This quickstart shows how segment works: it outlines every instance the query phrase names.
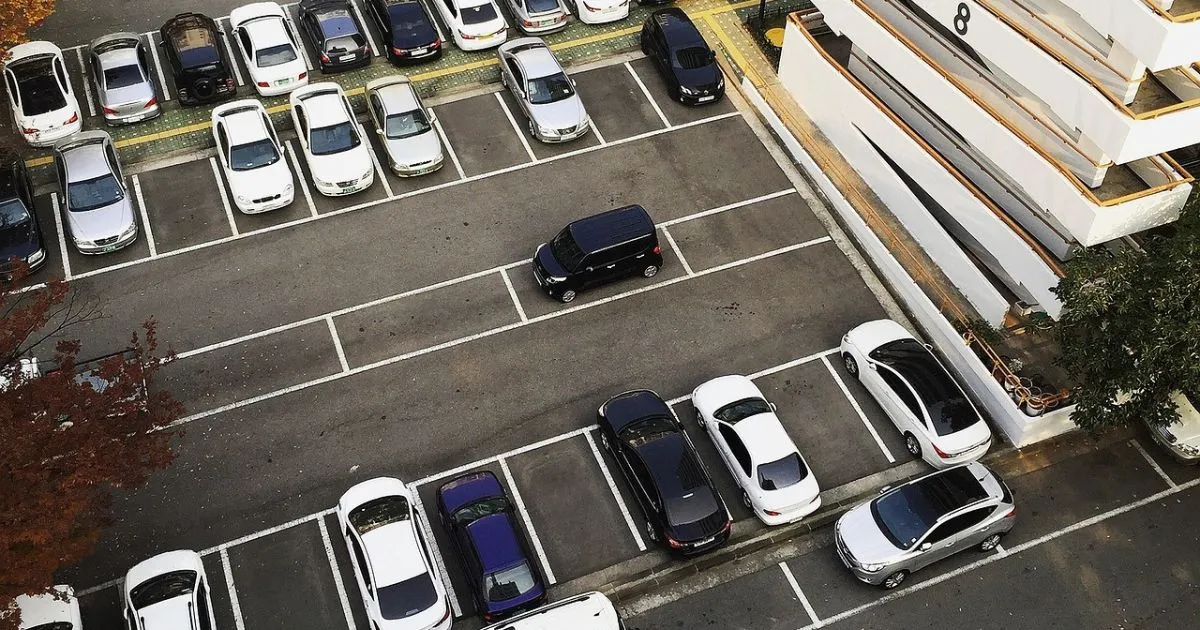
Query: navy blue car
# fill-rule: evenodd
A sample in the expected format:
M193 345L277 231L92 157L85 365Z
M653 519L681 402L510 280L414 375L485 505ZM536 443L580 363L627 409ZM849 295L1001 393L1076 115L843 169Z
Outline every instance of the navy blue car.
M499 481L493 473L485 471L458 476L439 488L437 500L440 517L455 543L472 591L476 606L484 620L490 622L539 606L546 601L546 590L516 521L512 505Z
M33 212L32 188L22 158L15 156L0 158L0 278L7 280L12 279L13 267L23 260L29 273L46 263L46 252L41 231Z
M384 42L387 46L387 58L395 64L404 64L434 60L440 57L442 52L442 41L430 15L421 0L369 0L368 5L370 14L383 35Z
M657 10L646 20L640 34L640 45L642 50L652 61L667 84L670 98L688 105L699 105L718 101L724 96L725 86L722 72L716 61L716 56L687 14L676 6Z
M299 4L300 31L316 51L320 69L324 74L362 67L369 64L372 56L368 46L365 31L353 14L350 2L346 0L301 0Z
M646 533L651 540L663 542L671 551L684 555L695 555L716 549L728 540L732 525L731 515L681 424L661 397L649 390L633 390L613 397L598 409L602 443L616 461L647 519Z

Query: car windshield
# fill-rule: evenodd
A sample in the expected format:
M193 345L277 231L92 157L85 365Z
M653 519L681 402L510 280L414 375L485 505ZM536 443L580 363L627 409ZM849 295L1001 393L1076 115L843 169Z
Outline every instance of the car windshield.
M123 199L125 195L124 191L117 179L111 174L105 174L98 177L68 184L67 193L69 201L69 211L83 212L97 209L117 202Z
M949 435L966 429L979 421L973 406L964 398L959 397L948 400L938 401L927 405L929 414L935 431L939 436Z
M807 478L808 471L798 453L792 453L778 460L762 464L758 469L758 479L761 488L765 490L778 490L792 486Z
M566 75L562 73L530 80L528 84L528 99L531 104L544 104L556 102L570 97L575 94L572 83Z
M666 435L674 433L678 430L671 419L665 416L655 416L634 422L621 429L619 436L634 447L640 446L658 439Z
M451 518L458 524L466 524L489 515L505 512L509 509L509 502L503 497L491 497L479 500L458 509Z
M525 0L525 7L529 13L541 13L554 11L558 10L559 6L558 0Z
M385 136L390 139L402 139L422 134L432 129L423 111L418 109L408 112L388 115L385 120Z
M525 560L517 565L485 575L484 582L487 602L497 602L514 598L532 589L537 584L531 569Z
M131 64L104 69L104 82L107 89L118 89L141 84L144 80L140 69L137 65Z
M499 17L491 3L469 7L464 7L461 12L461 19L464 24L469 25L480 24L495 20Z
M674 67L680 69L695 69L707 66L711 63L711 55L708 48L700 46L688 46L675 51L672 60Z
M909 549L932 527L943 513L917 485L908 485L879 498L871 503L871 513L881 530L895 546L901 549Z
M192 570L178 570L159 575L143 582L132 589L129 594L130 600L135 608L140 609L172 598L191 593L195 586L197 578L197 572Z
M256 64L260 67L270 67L287 63L298 59L295 49L289 44L281 44L260 49L256 53Z
M768 402L761 398L747 398L724 406L717 410L714 415L717 419L732 425L748 417L763 413L770 413L772 410Z
M438 596L433 582L429 573L422 573L416 576L388 586L381 586L378 590L378 601L381 615L384 619L393 620L407 618L426 610L437 602Z
M310 150L313 155L329 155L349 150L358 146L361 142L350 121L334 125L312 129L310 136Z
M5 228L17 226L29 221L31 217L24 205L20 200L16 198L0 202L0 228Z
M550 243L550 250L554 257L567 271L576 271L584 258L584 253L572 236L569 227L559 233Z
M233 146L230 150L230 167L235 171L243 171L255 169L275 163L280 157L275 145L270 139L265 138L254 142Z
M375 499L359 506L350 512L348 519L360 536L385 525L407 521L410 517L410 508L407 498L397 495Z
M64 108L66 104L65 97L53 73L53 55L46 56L21 62L13 71L16 75L22 111L25 116L34 116Z

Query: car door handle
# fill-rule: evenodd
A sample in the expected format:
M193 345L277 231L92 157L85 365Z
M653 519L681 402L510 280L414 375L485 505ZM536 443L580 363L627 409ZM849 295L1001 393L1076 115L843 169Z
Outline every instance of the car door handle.
M637 258L638 259L644 258L645 254L641 254L635 257Z

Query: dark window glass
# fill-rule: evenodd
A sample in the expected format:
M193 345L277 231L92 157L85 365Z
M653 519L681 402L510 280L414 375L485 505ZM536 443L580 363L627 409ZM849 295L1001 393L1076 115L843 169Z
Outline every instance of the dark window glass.
M437 593L431 577L427 572L394 584L378 587L378 600L381 614L384 619L393 620L410 617L431 607L437 602Z
M298 58L294 49L290 44L282 44L259 49L256 53L256 64L260 67L269 67L284 64L295 60Z
M23 224L32 218L22 202L18 199L13 199L0 201L0 228L8 228Z
M585 255L571 234L569 228L561 231L550 243L551 252L556 260L567 270L573 272L578 270Z
M28 630L73 630L71 622L52 622L45 624L30 627Z
M118 202L124 198L124 191L117 179L111 174L106 174L99 177L68 184L69 211L82 212L93 210Z
M465 525L483 517L508 511L510 508L508 501L503 497L492 497L479 500L458 509L452 516L452 520L459 525Z
M347 529L346 536L350 542L360 574L364 582L367 586L368 590L373 590L373 586L370 577L365 556L357 540L349 529Z
M973 406L964 398L960 397L952 399L931 402L928 407L929 413L935 432L939 435L948 435L966 429L979 421Z
M758 469L758 479L761 488L765 490L778 490L797 484L806 478L808 473L803 461L796 452L781 459L760 465Z
M690 46L679 49L674 52L672 62L674 67L682 69L695 69L707 66L712 63L712 59L711 54L708 48L699 46Z
M727 425L721 425L719 428L720 433L728 445L733 456L743 471L747 476L751 475L751 469L752 463L750 455L743 442L733 429Z
M667 434L675 433L677 429L672 420L664 416L656 416L634 422L621 429L619 433L620 438L635 448L660 438Z
M945 522L932 532L926 542L939 542L958 534L982 522L991 510L991 508L973 510L950 519Z
M528 99L531 104L548 104L569 98L575 94L572 83L566 75L562 73L549 76L533 79L528 82Z
M919 422L924 423L923 415L917 401L908 386L898 377L885 367L880 367L879 372L881 377L889 387L909 410L915 415Z
M409 520L410 514L410 507L407 499L401 496L396 495L378 498L353 509L348 516L349 521L361 536L373 530L386 525Z
M130 590L130 600L135 608L141 609L166 600L192 593L196 585L198 575L196 571L188 570L181 570L167 573L147 580Z
M485 599L489 602L496 602L511 599L529 591L536 585L536 580L530 567L525 560L517 565L485 575L484 580L485 590Z
M491 3L476 6L463 8L461 16L463 23L467 25L480 24L495 20L499 17Z
M357 34L333 38L326 41L325 46L325 51L330 54L340 53L359 49L365 46L365 41L361 35Z
M104 80L106 88L111 89L117 89L141 84L144 80L140 68L136 65L125 65L104 69Z
M525 4L526 10L530 13L541 13L555 11L559 8L558 0L525 0Z
M310 150L313 155L328 155L350 150L360 145L361 141L350 122L345 122L334 125L312 129L310 136Z
M924 536L944 512L931 504L926 495L912 486L906 486L874 501L871 506L872 513L878 526L894 545L901 549L908 549Z
M254 142L234 146L230 151L229 157L231 169L237 171L251 170L272 164L279 160L280 156L273 142L265 138Z
M770 413L772 410L769 405L764 399L758 398L748 398L727 405L717 410L714 415L717 419L730 424L734 424L748 417L763 413Z
M423 110L418 109L407 112L387 116L385 120L385 136L390 139L402 139L422 134L428 132L431 128Z
M21 61L17 67L12 69L16 75L22 112L27 116L34 116L64 108L66 104L65 97L59 84L53 75L52 56L47 56Z

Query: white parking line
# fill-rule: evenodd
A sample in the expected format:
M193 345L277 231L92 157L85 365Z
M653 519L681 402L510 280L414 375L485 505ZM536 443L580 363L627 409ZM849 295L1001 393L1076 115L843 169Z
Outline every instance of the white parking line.
M740 201L697 213L688 215L660 223L656 227L665 228L681 223L725 212L734 209L793 194L797 192L795 188L789 188L764 195Z
M519 490L513 478L506 459L500 457L498 462L507 481L511 494L524 523L542 567L545 578L550 586L556 584L557 580L551 568L539 537L535 529Z
M218 28L221 38L228 53L236 82L239 87L244 85L243 79L239 65L240 57L234 53L231 42L232 38L231 32L232 27L228 17L222 18L229 26L228 32L225 27L221 27L218 20Z
M664 235L670 246L675 253L685 271L688 276L693 276L694 272L684 256L681 250L667 228L663 226L662 230Z
M380 56L379 49L376 44L372 30L364 19L363 13L359 9L357 2L350 0L350 4L366 37L373 56Z
M823 624L809 601L803 592L789 566L784 562L780 562L778 565L782 571L787 581L811 620L813 628L820 628Z
M646 551L646 545L619 490L601 453L589 431L584 433L585 437L604 478L634 539L639 551Z
M1171 489L1178 486L1165 472L1160 466L1149 454L1136 439L1131 439L1130 444L1136 449L1152 468L1164 481Z
M433 123L441 139L443 147L450 158L458 174L460 180L466 179L466 177L458 157L447 137L444 130L441 125L440 121L435 115Z
M82 52L82 47L76 49L79 64L82 77L81 78L83 85L89 113L92 117L96 116L96 109L91 88L90 79L90 74Z
M829 355L839 352L839 348L832 348L827 350L810 355L776 366L775 366L747 375L747 378L754 380L767 376L804 364L823 358Z
M996 551L998 555L1002 556L1006 556L1008 553L1001 544L997 544L995 548Z
M64 270L64 280L70 281L72 277L64 228L57 192L51 192L51 199L52 206Z
M159 86L162 92L164 102L171 100L171 94L163 71L163 67L158 54L158 46L155 40L153 32L144 34L148 42L147 47L150 51L158 78Z
M235 623L236 630L245 630L245 626L236 589L231 566L227 549L220 549L220 557Z
M315 219L320 216L315 207L304 172L297 156L298 151L297 146L290 140L287 142L289 158L293 166L294 172L310 212L311 217Z
M631 75L652 107L659 117L663 124L667 129L672 127L670 122L662 111L646 86L628 61L623 64Z
M356 630L353 616L338 564L335 557L331 540L325 521L324 515L317 519L321 537L333 577L336 591L345 616L348 630Z
M292 19L289 11L285 9L284 14L285 22L291 35L299 47L307 72L311 73L312 69L311 57L309 55L307 44L301 36Z
M222 205L228 221L229 226L233 235L238 235L239 231L236 224L226 189L224 179L221 173L219 166L215 157L210 157L209 159L214 176L217 182L217 186Z
M447 470L421 478L409 485L415 488L469 471L496 463L501 459L507 459L573 438L598 428L596 424L574 430L492 456L484 458Z
M501 268L500 273L516 309L522 322L527 322L528 318L521 304L517 294L506 269Z
M608 144L601 134L598 128L593 121L592 126L592 130L594 134L599 142L601 146Z
M348 364L344 348L332 317L328 316L326 318L327 325L333 341L342 372L347 372L351 369Z
M366 147L369 154L378 179L382 184L389 199L395 196L391 188L386 174L377 158L375 152L368 142ZM358 125L359 132L364 139L368 137L364 128L360 125Z
M154 260L158 256L151 226L149 220L138 174L131 175L135 193L136 200L143 223L146 240L149 248L150 258Z
M522 145L526 151L532 163L537 163L538 159L534 153L524 133L518 125L512 113L506 105L500 92L494 92L495 96L500 106L511 125Z
M413 497L415 508L419 515L419 521L421 525L423 534L433 554L436 565L442 578L443 585L449 597L452 610L455 617L462 617L462 611L457 594L447 572L445 561L435 538L431 525L430 516L424 507L417 487L410 485L409 489Z
M840 388L861 420L868 430L882 452L890 463L895 463L895 459L880 437L876 430L851 393L840 376L833 367L826 355L822 355L821 359L828 371Z

